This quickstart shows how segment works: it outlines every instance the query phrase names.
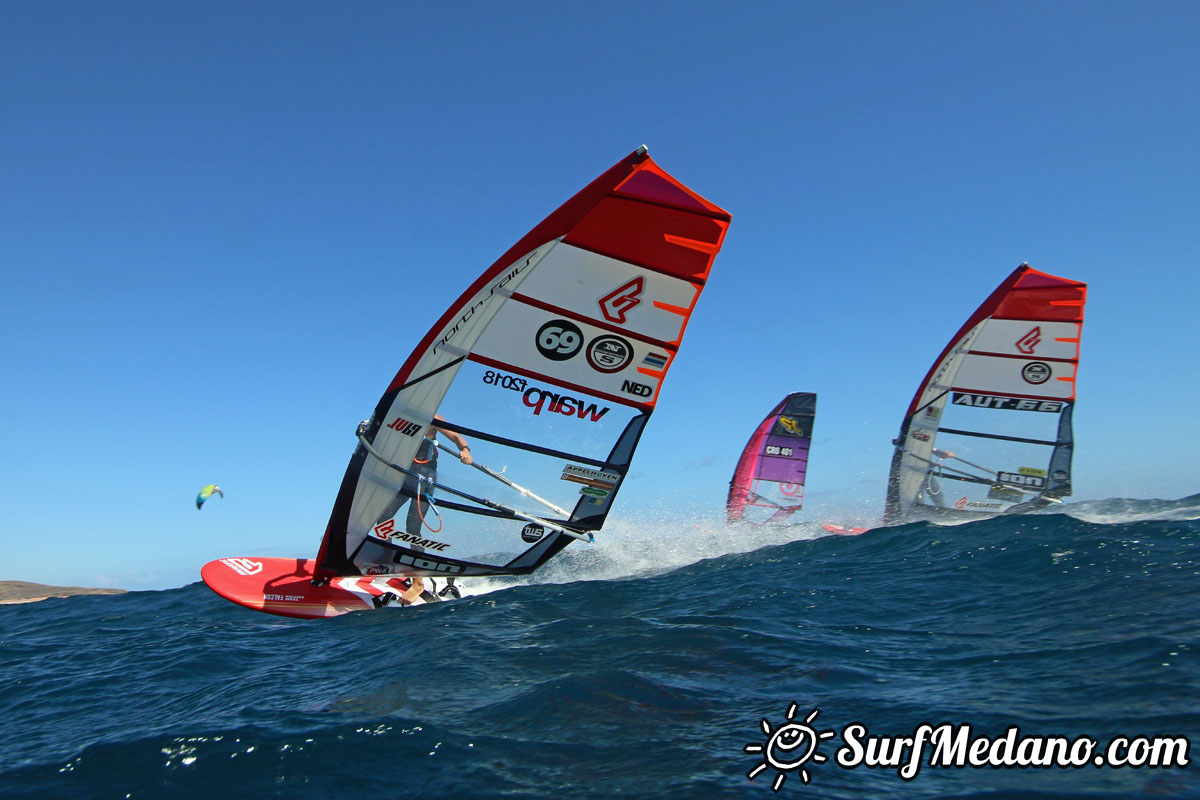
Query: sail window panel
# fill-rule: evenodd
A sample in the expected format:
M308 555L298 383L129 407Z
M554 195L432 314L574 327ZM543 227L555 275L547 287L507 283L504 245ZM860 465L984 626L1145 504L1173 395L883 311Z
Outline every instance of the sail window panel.
M1058 439L1060 412L1069 405L1061 401L1048 401L1026 400L996 396L986 396L967 394L955 394L952 402L946 406L941 416L936 447L945 450L943 437L946 429L977 432L985 436L996 436L1054 442ZM1035 408L1024 410L1016 406L1023 403L1040 406L1046 410L1040 411Z
M1074 360L1078 358L1081 325L1077 323L1042 321L1008 320L990 319L972 345L974 352L1008 354L1025 357Z
M598 462L606 460L632 418L641 412L633 408L573 387L568 388L556 382L533 378L485 364L469 362L464 364L454 385L446 395L439 412L449 423L529 446L571 453ZM492 465L468 434L463 434L469 440L473 457L498 469L505 464ZM557 472L551 479L557 484L559 476Z
M701 290L697 284L638 267L616 259L563 244L557 247L522 285L520 294L536 301L652 339L674 343L679 341L690 310Z
M783 415L793 416L804 415L810 419L808 430L811 430L811 420L815 415L816 399L816 395L812 393L800 393L791 396L786 400Z
M473 360L489 363L497 369L515 371L529 379L554 381L562 387L599 393L617 401L637 405L652 405L673 353L668 349L616 334L609 330L519 302L509 301L498 313L490 326L486 340L480 342L472 355Z
M522 520L501 519L459 511L445 507L429 508L424 515L425 520L413 531L406 530L407 503L395 516L381 521L369 530L359 547L355 562L364 574L404 573L403 566L413 558L427 557L495 568L500 567L515 559L531 546L522 537L522 531L532 523ZM453 575L454 570L442 570Z
M1030 499L1046 489L1054 446L1021 441L985 439L944 431L938 437L939 450L952 453L958 458L946 459L932 471L945 482L951 482L957 487L953 490L976 500L987 497L989 501L1003 503L996 510Z
M422 513L415 531L409 511L414 500L409 499L394 517L373 519L365 533L369 540L390 541L411 550L430 549L438 556L493 566L506 564L550 534L553 528L535 521L560 522L574 514L581 503L605 511L623 476L623 468L602 466L633 419L640 416L640 411L546 381L538 381L482 364L466 362L438 410L446 422L462 428L476 466L464 464L458 456L458 447L441 434L438 438L448 449L438 451L432 510ZM404 475L397 473L390 488L392 495L403 491ZM481 467L500 475L504 480L492 476Z
M735 522L760 523L775 522L779 523L797 521L791 515L802 509L804 498L804 487L802 483L790 482L784 483L762 480L758 480L751 485L746 501L739 511Z
M413 374L426 377L412 382L397 394L378 424L371 446L376 455L369 455L363 463L349 514L347 529L351 534L349 544L352 548L376 520L378 515L392 499L406 477L388 464L394 464L409 468L421 444L428 421L433 419L434 411L456 376L462 362L461 358L450 354L428 351L419 363Z

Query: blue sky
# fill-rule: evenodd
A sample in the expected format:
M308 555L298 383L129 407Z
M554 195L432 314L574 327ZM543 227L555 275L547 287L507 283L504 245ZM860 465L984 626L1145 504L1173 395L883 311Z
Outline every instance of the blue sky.
M4 391L0 393L0 456L5 502L2 579L159 589L195 581L204 561L228 555L314 555L354 441L352 434L422 334L480 271L562 201L640 143L677 178L733 214L732 226L612 517L712 516L720 509L736 457L755 424L789 390L819 392L807 511L816 519L871 519L881 511L892 438L921 375L965 318L1018 263L1090 283L1078 387L1074 499L1180 496L1196 492L1196 370L1200 176L1200 6L1186 2L514 3L118 3L0 3L0 266ZM214 481L228 493L197 513L194 493Z

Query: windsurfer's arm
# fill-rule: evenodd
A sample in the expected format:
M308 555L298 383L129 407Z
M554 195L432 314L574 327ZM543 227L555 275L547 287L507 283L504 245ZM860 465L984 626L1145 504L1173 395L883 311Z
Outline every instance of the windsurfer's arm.
M459 455L461 462L467 465L471 465L473 460L471 455L470 448L465 438L456 432L444 429L434 424L434 431L442 433L459 448ZM434 414L434 420L446 421L440 415Z

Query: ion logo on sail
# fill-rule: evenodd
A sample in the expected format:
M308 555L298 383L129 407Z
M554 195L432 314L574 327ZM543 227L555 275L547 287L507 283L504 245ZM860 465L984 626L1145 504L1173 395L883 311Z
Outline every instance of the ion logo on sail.
M644 278L640 276L623 285L599 300L599 306L603 316L606 320L616 323L625 323L627 313L641 303L640 296L643 291L644 285Z

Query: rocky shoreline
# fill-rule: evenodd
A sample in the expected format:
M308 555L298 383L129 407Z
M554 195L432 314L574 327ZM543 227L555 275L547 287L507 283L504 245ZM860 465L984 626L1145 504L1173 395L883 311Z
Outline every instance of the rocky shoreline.
M113 589L47 585L22 581L0 581L0 604L6 604L35 602L47 599L51 597L65 597L77 595L114 594L126 593L121 589Z

